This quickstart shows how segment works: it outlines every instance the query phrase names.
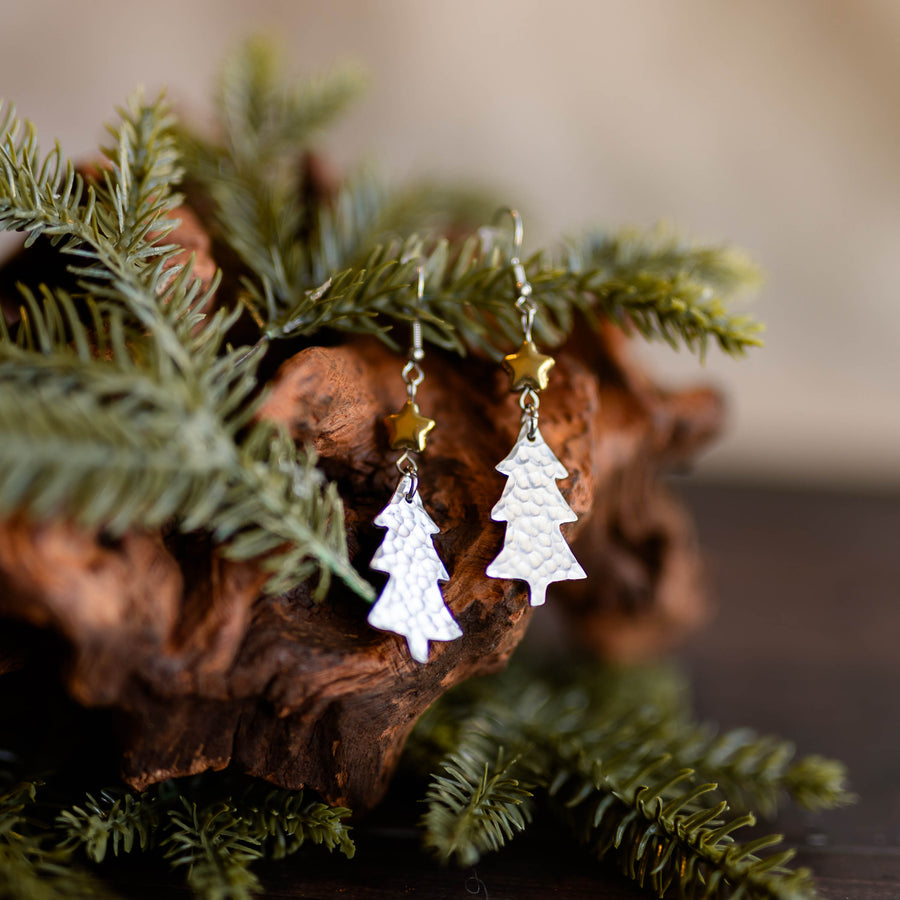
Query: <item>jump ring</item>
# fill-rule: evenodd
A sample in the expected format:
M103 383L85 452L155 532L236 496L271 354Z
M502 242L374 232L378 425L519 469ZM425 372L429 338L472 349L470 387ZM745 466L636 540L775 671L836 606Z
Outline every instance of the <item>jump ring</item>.
M424 374L418 362L411 358L405 365L402 371L402 376L404 381L408 386L417 387L421 384L424 379Z
M402 476L406 477L410 479L410 485L405 495L406 502L412 502L418 488L417 465L410 455L410 451L406 450L397 460L396 465Z

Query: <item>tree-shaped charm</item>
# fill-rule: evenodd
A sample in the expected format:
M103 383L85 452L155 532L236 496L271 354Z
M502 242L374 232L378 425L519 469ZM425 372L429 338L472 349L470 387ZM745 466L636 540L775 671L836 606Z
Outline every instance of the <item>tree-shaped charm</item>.
M411 656L419 663L428 662L428 640L449 641L461 636L463 632L444 603L438 581L447 581L449 576L435 549L432 536L440 531L425 510L418 491L411 491L412 481L408 475L401 480L389 504L375 519L375 525L388 529L370 564L372 568L391 576L369 614L368 621L373 627L394 632L406 638Z
M565 501L556 484L556 480L567 477L568 473L545 442L536 424L526 420L521 428L518 439L511 452L496 468L509 479L500 498L490 513L493 520L508 522L503 549L485 571L489 577L524 580L529 584L531 606L544 605L547 586L556 581L584 579L586 575L562 535L559 527L561 523L576 521L577 517Z

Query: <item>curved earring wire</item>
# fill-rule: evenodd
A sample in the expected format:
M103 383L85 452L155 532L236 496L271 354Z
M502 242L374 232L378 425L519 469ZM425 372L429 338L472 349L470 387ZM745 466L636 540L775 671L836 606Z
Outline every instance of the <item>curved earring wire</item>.
M497 221L502 215L509 215L513 221L513 242L512 255L509 261L515 281L517 295L515 305L522 317L522 326L526 341L531 343L533 325L537 307L531 296L532 288L520 258L524 237L524 227L521 215L516 209L509 207L501 207L494 215L493 222Z
M494 224L501 216L508 215L513 219L513 251L511 261L514 265L520 261L520 255L523 244L524 236L524 228L522 219L520 214L516 209L509 207L501 207L495 214L492 220Z

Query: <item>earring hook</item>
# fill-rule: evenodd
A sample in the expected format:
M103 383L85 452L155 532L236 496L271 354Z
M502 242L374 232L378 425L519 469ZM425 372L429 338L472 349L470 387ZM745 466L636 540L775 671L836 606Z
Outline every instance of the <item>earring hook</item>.
M410 352L410 359L416 361L420 361L424 356L424 352L422 344L422 337L421 322L418 314L424 294L425 282L425 274L424 267L421 263L416 266L417 273L416 284L416 314L412 324L412 344Z
M520 257L524 236L524 228L521 216L517 210L510 207L504 207L495 212L494 223L501 215L508 215L512 218L514 227L513 236L513 250L510 263L515 280L517 297L515 303L516 309L520 312L523 331L526 342L531 342L533 325L537 308L532 296L532 287L527 278L524 266L521 261Z
M414 316L411 327L411 342L408 360L402 371L402 375L407 387L408 397L410 402L414 401L417 387L425 377L419 364L424 357L421 323L418 313L421 301L424 295L425 279L424 267L421 263L416 266L416 300L414 310Z
M513 219L513 250L511 262L514 264L518 263L524 239L524 228L522 219L520 214L516 209L509 207L501 207L495 214L493 220L495 224L501 216L508 215Z

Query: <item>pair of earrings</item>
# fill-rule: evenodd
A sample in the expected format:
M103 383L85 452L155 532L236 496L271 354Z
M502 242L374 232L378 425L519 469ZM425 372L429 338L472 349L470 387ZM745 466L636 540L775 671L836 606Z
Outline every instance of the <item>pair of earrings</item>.
M524 341L517 352L504 357L503 364L511 378L511 391L520 392L521 425L517 441L508 456L495 467L509 479L491 514L493 520L507 523L503 548L485 571L489 577L522 580L529 585L531 606L543 605L547 586L556 581L580 579L587 577L559 530L559 525L577 519L554 483L569 474L544 441L538 426L539 392L546 387L554 359L537 351L532 334L537 307L519 255L523 239L523 226L518 212L507 209L514 222L513 255L510 262L516 282L516 307L520 314ZM449 641L462 636L462 631L445 604L438 582L449 578L432 541L439 530L424 508L419 491L417 464L411 454L424 451L426 437L436 423L422 415L414 399L424 376L420 363L424 357L420 322L413 320L410 355L402 373L407 389L407 400L399 413L386 417L391 449L404 451L396 463L402 477L388 505L373 522L388 531L370 564L390 577L370 612L367 621L374 627L404 636L413 660L427 663L429 640ZM417 270L417 304L424 295L424 272L421 266Z

